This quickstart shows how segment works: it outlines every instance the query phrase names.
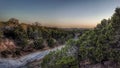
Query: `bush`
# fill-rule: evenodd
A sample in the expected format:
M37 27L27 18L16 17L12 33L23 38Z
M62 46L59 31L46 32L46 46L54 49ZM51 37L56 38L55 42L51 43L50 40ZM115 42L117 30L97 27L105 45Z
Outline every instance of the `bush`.
M28 39L24 38L23 38L20 40L18 40L20 41L16 43L21 47L24 48L28 45Z
M50 39L47 39L48 46L50 47L54 47L56 43L56 40L52 38L48 38Z
M44 40L41 38L42 39L38 39L34 41L34 48L37 49L41 49L45 47L43 44Z

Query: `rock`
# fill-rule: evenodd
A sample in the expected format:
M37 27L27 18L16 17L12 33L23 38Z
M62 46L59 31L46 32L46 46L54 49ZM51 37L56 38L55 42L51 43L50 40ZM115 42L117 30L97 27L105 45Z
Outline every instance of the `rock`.
M16 45L15 45L14 41L13 41L9 39L3 39L0 43L0 52L5 51L14 51L12 50L16 49Z

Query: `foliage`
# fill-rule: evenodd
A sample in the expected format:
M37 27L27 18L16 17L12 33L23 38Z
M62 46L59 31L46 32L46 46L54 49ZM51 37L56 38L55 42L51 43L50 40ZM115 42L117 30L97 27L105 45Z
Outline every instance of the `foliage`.
M77 59L77 57L75 53L77 51L73 51L76 50L76 47L70 43L73 42L71 43L75 42L75 41L71 39L72 40L70 40L67 42L65 47L60 50L55 51L51 52L47 55L45 57L43 60L43 62L41 64L42 67L45 68L78 68Z
M104 19L100 22L102 23L98 25L97 26L94 30L88 31L81 36L78 41L77 45L79 45L79 59L81 60L85 60L89 59L89 62L93 63L107 61L107 60L116 61L120 61L119 57L120 55L119 49L120 49L118 41L120 41L118 38L120 38L120 36L117 35L120 35L119 33L120 29L119 30L120 22L119 24L120 20L120 16L119 13L120 9L116 8L116 12L114 14L111 19L108 20ZM116 59L117 58L119 59Z
M52 38L48 38L50 39L47 39L48 45L50 47L54 47L56 43L56 40Z
M36 49L36 50L43 49L45 47L53 47L64 44L65 42L66 44L66 41L74 37L74 35L75 31L72 31L71 29L71 31L59 28L49 27L41 26L41 24L37 22L36 22L32 24L22 23L18 21L20 20L13 18L12 18L7 21L0 21L0 42L3 39L7 38L8 39L13 40L13 41L15 44L17 48L15 50L15 55L20 55L21 53L29 51L30 52Z
M78 41L74 41L74 42L71 40L69 40L68 45L71 45L71 47L67 46L60 51L54 52L52 52L46 56L43 60L42 64L43 68L45 65L48 66L44 68L49 68L49 66L54 66L51 68L67 68L66 65L66 63L69 67L69 63L78 63L76 62L78 61L74 62L74 61L76 57L76 56L71 55L73 56L72 57L67 54L69 49L76 45L78 48L78 50L76 52L78 51L78 53L76 53L78 58L78 60L80 64L83 60L84 61L88 60L88 62L93 63L100 63L105 61L109 61L120 62L120 41L119 43L120 39L120 8L116 8L115 12L111 18L112 19L105 20L107 19L103 19L100 24L97 25L94 29L90 30L87 31L82 34L82 36L80 36ZM76 66L75 68L77 68ZM58 66L60 67L57 67Z
M42 39L38 39L34 41L34 42L35 47L33 48L40 49L44 48L43 42L45 41L41 38Z

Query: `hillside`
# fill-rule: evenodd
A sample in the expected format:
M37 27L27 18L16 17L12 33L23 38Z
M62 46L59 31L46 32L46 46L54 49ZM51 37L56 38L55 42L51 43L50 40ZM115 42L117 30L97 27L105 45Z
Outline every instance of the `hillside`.
M99 24L92 30L87 31L82 34L83 35L78 38L80 39L76 41L72 40L69 40L66 47L61 50L54 52L52 52L46 56L43 60L41 64L42 68L90 68L119 68L120 64L119 65L120 61L120 29L120 8L116 8L115 11L115 12L111 18L107 20L105 19L102 20L100 24Z
M46 27L41 25L40 23L36 22L32 24L22 23L18 21L20 20L13 18L12 18L7 21L1 21L0 24L0 54L1 52L0 57L6 58L9 57L17 57L25 55L31 53L31 52L40 51L56 47L60 45L66 44L64 43L69 39L74 38L75 34L76 33L80 33L81 36L82 32L87 31L82 29L80 30L74 31L71 29L70 31L68 30L58 28L50 27Z

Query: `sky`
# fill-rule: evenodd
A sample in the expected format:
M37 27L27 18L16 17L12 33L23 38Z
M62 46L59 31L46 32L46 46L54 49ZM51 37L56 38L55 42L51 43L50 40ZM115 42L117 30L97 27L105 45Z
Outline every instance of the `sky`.
M42 24L43 25L56 27L71 28L91 28L96 26L96 24L100 23L101 20L105 18L106 19L110 18L114 12L115 8L120 6L120 0L0 0L0 20L5 21L9 20L11 18L15 18L19 19L20 22L31 23L38 22Z

